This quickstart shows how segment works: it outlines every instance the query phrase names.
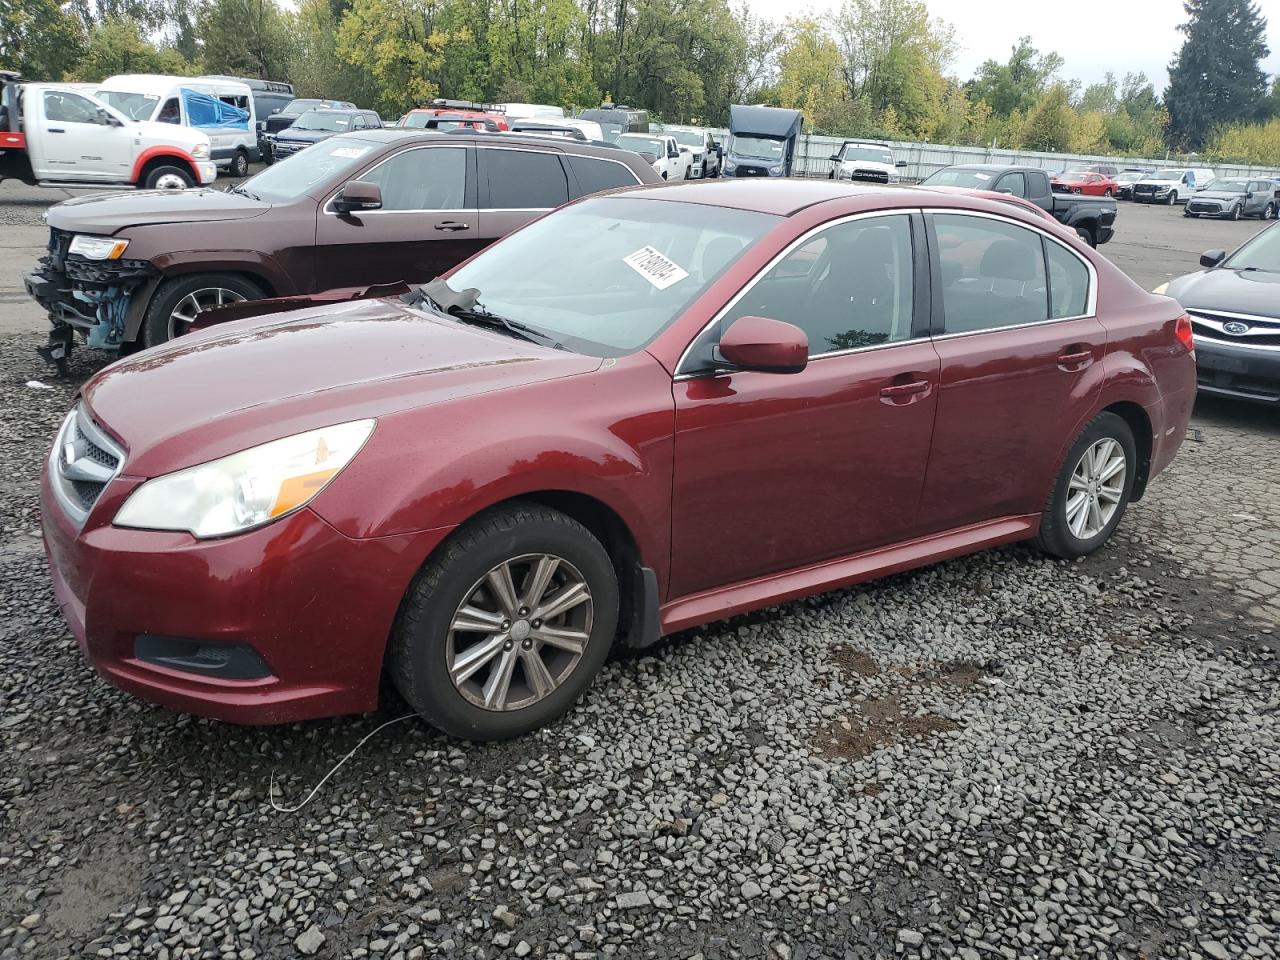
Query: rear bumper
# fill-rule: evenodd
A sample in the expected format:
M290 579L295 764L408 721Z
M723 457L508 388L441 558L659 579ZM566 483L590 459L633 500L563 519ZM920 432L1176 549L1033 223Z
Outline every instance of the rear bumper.
M78 529L54 496L46 465L41 500L43 534L55 596L85 658L108 682L137 697L175 710L240 724L274 724L375 709L384 650L402 597L423 559L450 531L445 529L372 540L349 540L308 508L256 531L217 540L197 540L187 534L114 528L109 520L141 480L123 476L111 481L93 506L83 529ZM258 666L247 679L181 663L181 657L158 662L154 650L167 644L197 648L223 654Z
M1280 406L1280 350L1275 350L1237 346L1197 335L1195 340L1197 361L1197 377L1200 393Z

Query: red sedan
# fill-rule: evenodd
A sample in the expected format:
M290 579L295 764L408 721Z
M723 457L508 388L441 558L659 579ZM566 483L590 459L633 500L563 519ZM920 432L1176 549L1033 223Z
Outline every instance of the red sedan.
M1055 191L1094 196L1112 197L1119 191L1119 184L1113 177L1095 172L1077 171L1068 171L1050 178L1052 187Z
M149 701L233 722L270 723L373 709L384 670L415 709L446 732L476 740L518 735L559 717L584 693L615 641L642 647L673 631L1012 541L1033 540L1053 556L1077 557L1098 549L1182 443L1196 390L1190 323L1175 301L1145 292L1064 229L1017 205L945 192L798 181L728 182L614 192L568 205L511 235L440 280L407 294L232 321L121 360L88 381L56 440L43 481L43 528L56 594L84 653L109 681Z

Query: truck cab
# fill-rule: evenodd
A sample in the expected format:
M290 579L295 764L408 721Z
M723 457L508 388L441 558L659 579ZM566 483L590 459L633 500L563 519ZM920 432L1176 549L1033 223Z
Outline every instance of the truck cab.
M158 123L132 120L78 85L21 83L16 74L2 74L0 80L0 180L15 179L31 185L128 185L149 188L180 188L211 184L218 173L210 158L210 138L200 131Z
M727 177L784 177L791 176L803 120L802 114L796 110L759 106L731 105L730 110L730 145L723 166L723 175Z

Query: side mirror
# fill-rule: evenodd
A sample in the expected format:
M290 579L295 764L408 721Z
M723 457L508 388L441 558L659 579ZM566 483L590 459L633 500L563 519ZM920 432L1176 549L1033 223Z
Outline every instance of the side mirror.
M834 162L840 162L840 154L832 154L829 159Z
M1202 253L1199 259L1200 265L1206 268L1213 268L1221 264L1226 259L1226 252L1221 249L1211 249Z
M723 158L724 154L724 147L719 144L715 144L715 151L719 157Z
M354 180L346 183L339 194L334 198L333 203L335 210L341 214L356 212L376 210L382 208L382 200L380 188L377 184L358 180Z
M897 168L903 168L907 167L907 161L899 160L894 163Z
M798 373L806 368L808 356L808 339L803 330L789 323L756 316L744 316L733 322L721 337L718 352L724 360L743 370L778 373Z
M110 113L105 110L98 109L98 119L100 124L113 127L122 127L123 123Z
M1246 192L1246 199L1254 199L1255 195L1254 191L1251 190Z

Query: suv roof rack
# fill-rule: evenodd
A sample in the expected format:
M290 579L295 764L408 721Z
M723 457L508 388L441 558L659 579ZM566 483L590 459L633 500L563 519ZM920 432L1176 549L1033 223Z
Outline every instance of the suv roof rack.
M441 109L455 109L504 114L507 112L504 105L442 98L435 98L428 102L428 108Z

